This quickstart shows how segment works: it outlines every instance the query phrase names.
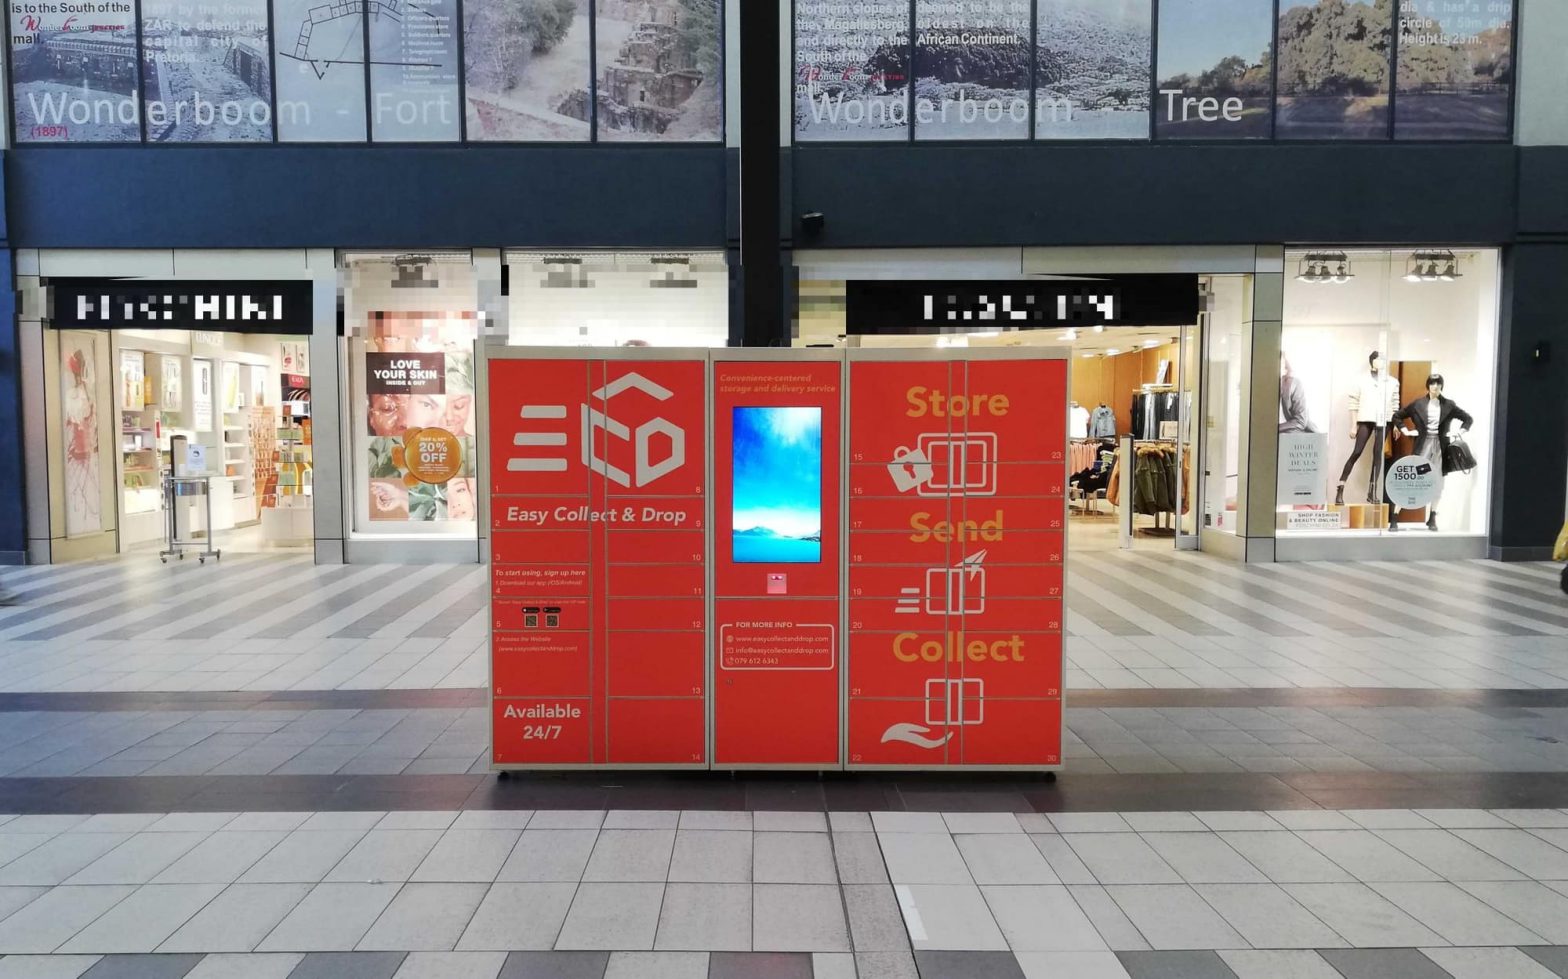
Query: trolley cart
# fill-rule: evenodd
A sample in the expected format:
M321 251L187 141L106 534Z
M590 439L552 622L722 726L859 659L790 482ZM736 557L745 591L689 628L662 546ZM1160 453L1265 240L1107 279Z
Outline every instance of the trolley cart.
M214 538L210 484L211 476L175 476L165 472L163 477L166 541L166 548L158 554L163 564L172 556L182 560L187 550L197 549L199 561L204 564L208 556L221 560L221 551L213 547ZM179 534L179 516L178 505L181 499L200 495L204 501L204 539L181 538Z

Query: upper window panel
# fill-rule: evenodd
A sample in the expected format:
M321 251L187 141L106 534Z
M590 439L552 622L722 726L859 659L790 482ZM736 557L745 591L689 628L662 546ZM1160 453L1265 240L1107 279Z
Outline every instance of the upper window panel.
M915 139L928 140L959 139L1022 139L1028 137L1030 120L1031 24L1029 0L917 0L914 64Z
M598 0L596 27L597 68L596 107L599 140L715 141L721 137L722 57L721 0Z
M466 85L467 132L469 140L526 142L587 141L591 138L591 18L588 0L464 0L464 78Z
M271 111L272 76L266 0L218 0L192 3L187 0L141 0L142 85L147 141L175 143L268 142L274 138Z
M1513 64L1513 4L1507 0L1487 0L1457 4L1449 0L1404 0L1400 9L1397 84L1394 137L1413 139L1504 139L1509 136Z
M1276 136L1289 139L1387 139L1394 0L1281 0L1278 30L1279 67Z
M366 103L363 8L360 2L323 3L319 0L272 0L274 31L278 41L275 47L278 140L288 142L363 142L366 137Z
M136 18L130 3L109 4L116 12L87 15L59 12L69 4L10 3L12 105L17 143L80 142L133 142L140 139Z
M906 0L863 0L849 5L839 0L797 0L795 9L794 116L796 138L802 141L906 140L910 137L909 112L910 3Z
M1046 139L1148 139L1150 134L1152 0L1038 0L1035 135Z
M457 0L370 0L368 17L371 52L372 140L402 142L458 141L461 134L457 28Z
M1241 139L1270 137L1272 128L1273 82L1272 56L1274 0L1161 0L1159 8L1157 89L1154 106L1157 138L1186 139Z

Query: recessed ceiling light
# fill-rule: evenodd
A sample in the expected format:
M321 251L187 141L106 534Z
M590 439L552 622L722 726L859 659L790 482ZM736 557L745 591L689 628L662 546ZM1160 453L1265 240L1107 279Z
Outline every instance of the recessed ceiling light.
M1105 351L1107 355L1118 355L1121 351L1117 348L1110 348Z

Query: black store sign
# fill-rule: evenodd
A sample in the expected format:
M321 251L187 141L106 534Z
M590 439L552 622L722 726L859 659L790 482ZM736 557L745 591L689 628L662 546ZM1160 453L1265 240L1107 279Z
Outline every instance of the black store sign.
M1131 274L1044 280L949 280L921 281L850 280L846 283L847 323L849 335L905 334L934 334L976 330L1011 330L1105 326L1195 326L1199 309L1199 277L1189 274Z
M312 331L312 282L308 280L168 280L57 278L44 279L47 290L46 325L58 329L90 329L121 328L194 330L262 334L309 335Z

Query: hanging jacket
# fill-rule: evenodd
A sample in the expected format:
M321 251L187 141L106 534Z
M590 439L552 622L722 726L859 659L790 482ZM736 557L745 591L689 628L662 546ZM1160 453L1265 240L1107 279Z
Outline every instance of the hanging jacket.
M1089 426L1089 436L1095 438L1113 437L1117 434L1115 414L1108 406L1101 404L1092 411Z

